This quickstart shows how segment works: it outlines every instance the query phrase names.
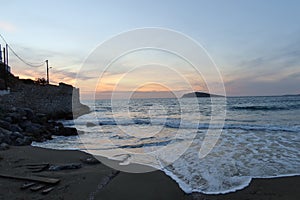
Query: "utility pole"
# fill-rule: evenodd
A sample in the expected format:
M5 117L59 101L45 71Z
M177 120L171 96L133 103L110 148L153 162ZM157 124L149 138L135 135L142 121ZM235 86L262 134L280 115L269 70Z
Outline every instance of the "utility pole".
M2 62L2 48L0 43L0 62Z
M49 84L49 71L48 60L44 61L46 62L46 66L47 70L46 69L47 75L47 84Z
M6 51L5 47L3 47L3 51L4 65L4 74L5 88L7 91L8 87L7 72L6 57L7 53L6 55Z
M6 51L4 46L3 48L3 58L4 64L6 67Z
M8 44L6 44L6 66L7 66L6 70L8 71L8 64L9 66L8 62L9 58L8 49Z

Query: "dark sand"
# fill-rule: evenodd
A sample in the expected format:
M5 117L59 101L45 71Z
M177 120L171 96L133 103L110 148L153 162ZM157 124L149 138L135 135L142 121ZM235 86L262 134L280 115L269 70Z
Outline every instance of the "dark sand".
M207 195L196 193L188 195L183 192L174 181L162 172L158 171L141 174L132 174L121 172L115 176L116 171L102 164L91 165L82 163L82 168L78 169L57 171L46 171L33 173L23 165L34 163L67 164L65 163L81 163L80 159L90 157L88 154L77 151L66 151L50 150L28 146L24 147L11 147L11 149L4 151L0 151L0 173L14 175L27 175L44 176L58 178L61 180L59 184L55 186L54 190L44 196L41 191L33 192L28 189L24 190L20 189L21 185L27 181L9 179L0 177L0 200L6 200L23 199L27 200L34 199L57 199L72 200L77 199L82 200L86 199L123 200L142 200L146 199L153 200L163 200L168 199L172 200L181 199L232 200L280 200L296 200L300 199L300 176L268 179L256 179L251 182L250 186L242 190L236 192L223 195Z

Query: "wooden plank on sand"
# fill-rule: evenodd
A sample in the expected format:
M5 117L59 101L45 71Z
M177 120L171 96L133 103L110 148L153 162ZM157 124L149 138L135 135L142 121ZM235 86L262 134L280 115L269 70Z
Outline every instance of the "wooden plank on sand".
M38 186L34 186L29 189L32 191L37 191L42 189L46 186L44 185L36 185Z
M45 183L52 184L56 184L61 181L60 180L60 179L46 177L32 176L20 176L14 175L0 174L0 177L7 178L16 179L21 180L34 181Z
M50 187L48 188L43 190L42 193L43 194L47 194L54 189L54 187Z
M21 187L21 189L26 189L32 186L36 185L36 182L31 182L27 183L24 183Z

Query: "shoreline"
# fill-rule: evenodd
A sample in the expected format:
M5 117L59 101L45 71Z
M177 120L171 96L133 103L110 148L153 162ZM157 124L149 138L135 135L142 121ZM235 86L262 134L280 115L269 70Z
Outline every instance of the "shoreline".
M276 200L281 199L300 199L300 194L297 187L300 185L300 176L294 176L274 178L254 178L246 188L229 193L223 194L208 194L198 193L185 194L176 182L162 171L158 171L142 174L132 174L123 172L119 172L102 164L87 164L82 162L81 159L91 157L91 155L78 150L56 150L30 146L24 146L20 147L12 146L9 150L0 151L0 170L1 174L36 176L46 176L60 179L60 182L56 185L52 191L45 195L39 191L35 192L27 190L21 190L20 187L25 181L4 178L0 177L0 199L92 199L169 199L185 199L189 200L194 199L204 199L208 200L227 199L235 200L248 199L272 199ZM46 170L37 173L33 173L25 167L29 163L48 163L56 165L75 163L80 164L82 168L57 171L50 171Z

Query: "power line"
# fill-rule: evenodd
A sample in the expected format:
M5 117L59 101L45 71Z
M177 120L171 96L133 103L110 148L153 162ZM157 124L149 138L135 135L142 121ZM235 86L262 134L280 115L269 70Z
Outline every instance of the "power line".
M25 64L31 67L35 67L35 68L43 66L45 63L45 61L44 61L37 63L32 63L27 61L17 54L13 48L9 45L8 44L4 37L0 34L1 39L6 43L8 47L15 56L21 61Z
M38 63L31 63L26 61L22 58L14 51L10 45L8 45L9 48L14 55L21 61L25 64L31 67L40 67L44 65L45 63L45 61Z

